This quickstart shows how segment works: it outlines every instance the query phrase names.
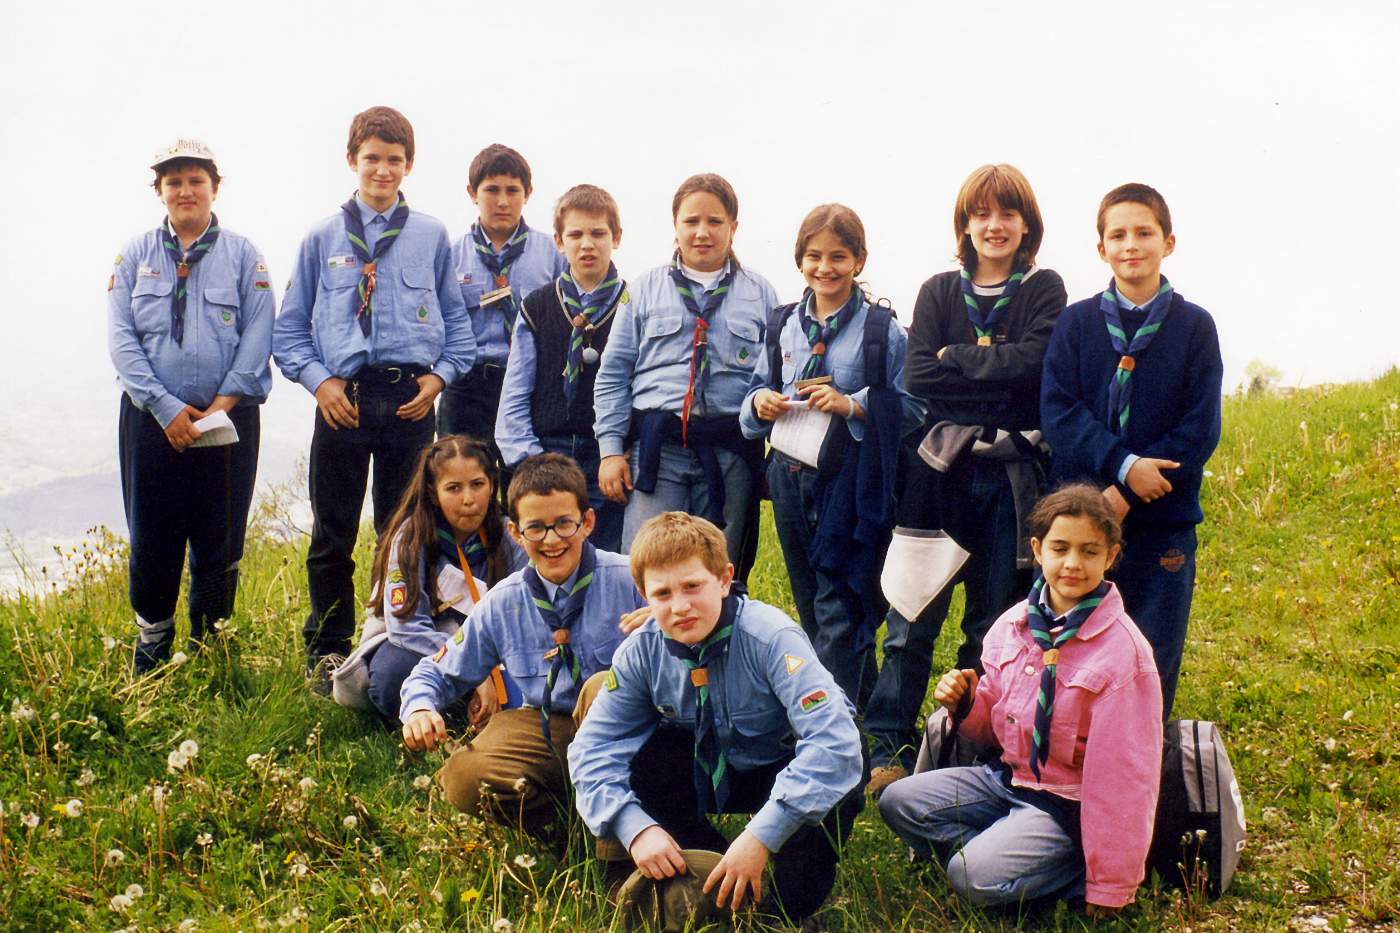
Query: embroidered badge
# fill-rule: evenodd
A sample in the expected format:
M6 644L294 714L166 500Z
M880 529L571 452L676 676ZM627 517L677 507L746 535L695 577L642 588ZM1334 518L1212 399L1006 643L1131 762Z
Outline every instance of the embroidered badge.
M452 637L451 641L460 645L464 640L465 636L465 629L460 627Z
M266 264L260 261L256 264L255 271L257 273L267 273L268 271Z
M234 322L234 317L233 313L227 310L221 311L221 318L226 325L230 325Z
M1159 560L1160 566L1169 573L1177 573L1184 567L1186 560L1185 554L1179 549L1175 548L1171 548L1164 553Z
M604 681L604 685L608 691L615 691L619 686L618 680L614 671L609 668Z
M787 674L790 676L797 672L805 663L805 659L788 654L785 654L784 657Z
M447 653L448 647L445 642L435 653L432 657L433 662L439 662L445 655Z
M793 358L792 350L785 349L782 352L782 363L785 365L791 365Z
M388 580L390 584L404 582L405 578L404 575L400 569L396 569L390 572Z
M828 695L825 690L819 689L800 699L800 707L802 712L807 713L812 711L826 704L829 699Z
M119 265L123 262L123 257L121 254L117 254L114 260L114 265Z
M736 357L739 365L748 366L752 361L752 355L747 346L741 345L738 349Z
M425 305L420 305L417 311L417 317L420 322L424 322L427 320L429 312Z
M334 256L328 257L328 267L331 269L344 268L353 268L356 264L356 259L354 255Z
M145 277L158 278L160 274L158 270L144 264L141 264L138 268L138 276Z
M619 302L624 305L627 305L630 301L630 295L628 291L624 289L619 299Z
M266 280L255 280L253 284L254 289L260 291L266 291L270 289L270 282Z
M472 273L464 273L458 276L459 285L468 285L472 284L473 278Z
M388 590L388 597L390 606L395 609L402 608L406 601L406 585L402 583L391 584Z
M107 291L109 292L113 290L115 281L115 273L109 275L109 279L107 285Z

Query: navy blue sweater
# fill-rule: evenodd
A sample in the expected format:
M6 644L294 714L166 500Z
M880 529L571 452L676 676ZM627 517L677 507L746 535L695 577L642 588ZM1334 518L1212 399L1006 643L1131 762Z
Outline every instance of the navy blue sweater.
M1121 355L1112 348L1100 304L1101 294L1071 305L1058 317L1044 360L1041 399L1042 430L1053 450L1051 481L1087 480L1101 486L1117 484L1131 507L1129 522L1159 525L1196 524L1203 518L1199 497L1203 468L1220 440L1223 367L1215 325L1209 313L1175 293L1170 310L1148 348L1137 357L1132 379L1131 416L1122 438L1107 428L1108 387ZM1174 490L1151 504L1144 502L1116 480L1123 461L1129 454L1179 461L1180 469L1163 472ZM1121 315L1130 339L1145 319L1145 313L1124 310Z

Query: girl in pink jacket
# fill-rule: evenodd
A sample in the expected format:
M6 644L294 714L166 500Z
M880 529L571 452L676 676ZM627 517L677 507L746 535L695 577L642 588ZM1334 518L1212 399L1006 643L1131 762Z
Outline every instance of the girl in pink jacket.
M1089 916L1112 914L1134 900L1151 838L1159 784L1162 752L1162 696L1151 647L1125 612L1116 587L1103 579L1121 551L1121 525L1101 493L1090 485L1070 485L1051 493L1038 502L1029 519L1032 549L1041 569L1027 599L1000 616L986 636L982 657L985 673L980 679L973 670L949 670L935 687L935 699L961 720L961 735L987 747L1001 748L999 763L929 771L895 782L880 797L881 816L915 851L946 866L948 882L957 893L977 905L1013 904L1043 897L1084 898Z

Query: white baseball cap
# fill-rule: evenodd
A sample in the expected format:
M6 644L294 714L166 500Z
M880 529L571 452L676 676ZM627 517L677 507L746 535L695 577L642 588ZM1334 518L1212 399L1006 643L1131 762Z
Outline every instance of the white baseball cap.
M181 138L174 141L168 146L161 149L154 154L151 168L155 169L167 162L178 159L197 159L215 162L216 158L211 149L202 140Z

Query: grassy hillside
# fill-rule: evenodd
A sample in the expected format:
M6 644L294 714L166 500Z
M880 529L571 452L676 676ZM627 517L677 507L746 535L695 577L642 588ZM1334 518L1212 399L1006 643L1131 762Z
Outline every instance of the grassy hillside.
M237 613L218 646L143 682L129 678L130 622L120 541L103 532L35 572L31 594L0 602L0 929L507 929L606 929L611 917L600 879L581 839L561 858L524 839L459 816L427 785L442 756L405 754L395 735L307 693L302 679L299 630L306 608L302 541L277 541L266 510L253 531ZM1225 403L1225 439L1210 465L1197 594L1176 714L1217 721L1230 744L1249 817L1249 843L1232 891L1218 902L1148 888L1118 922L1125 929L1393 929L1400 920L1400 741L1396 741L1400 662L1400 372L1371 383ZM862 815L824 919L831 930L1080 929L1086 922L1060 910L1026 917L971 912L952 902L936 872L912 869L872 808ZM770 525L754 593L781 606L791 604ZM952 660L956 625L939 642L939 669Z

